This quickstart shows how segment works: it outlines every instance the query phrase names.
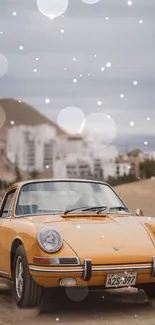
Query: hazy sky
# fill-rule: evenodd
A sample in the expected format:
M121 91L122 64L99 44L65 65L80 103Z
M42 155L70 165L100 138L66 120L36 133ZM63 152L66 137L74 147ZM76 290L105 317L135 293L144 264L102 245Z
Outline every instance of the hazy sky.
M56 121L61 110L69 106L76 107L82 110L87 117L90 113L100 112L111 116L113 123L109 124L109 128L113 128L115 122L118 137L124 144L131 134L133 143L146 149L143 141L148 141L148 148L155 149L155 22L155 0L133 0L132 5L128 5L128 0L101 0L94 4L87 4L83 2L95 2L95 0L68 0L68 6L66 0L38 0L41 9L52 15L56 10L67 8L63 16L50 19L40 12L36 0L0 0L0 97L11 97L22 100L34 105L38 109L52 119ZM111 62L111 67L106 66L107 62ZM53 7L57 1L59 8ZM137 86L132 83L138 81ZM47 104L45 99L50 99Z

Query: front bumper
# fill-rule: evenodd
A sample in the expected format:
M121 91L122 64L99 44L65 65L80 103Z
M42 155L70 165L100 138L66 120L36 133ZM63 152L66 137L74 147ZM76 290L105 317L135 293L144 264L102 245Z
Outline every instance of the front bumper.
M103 278L108 274L131 272L137 272L137 274L142 275L142 274L146 275L151 279L152 277L152 282L155 282L155 257L154 255L152 263L139 264L121 265L92 265L91 259L87 259L84 261L84 265L76 266L65 266L67 267L59 266L60 267L52 266L43 266L29 265L29 270L32 276L38 277L57 278L68 277L66 276L79 278L83 281L88 282L92 280L95 276L99 276Z

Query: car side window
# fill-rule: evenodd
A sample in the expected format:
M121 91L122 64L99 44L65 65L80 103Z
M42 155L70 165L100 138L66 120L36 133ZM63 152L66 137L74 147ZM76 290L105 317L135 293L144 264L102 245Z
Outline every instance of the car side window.
M16 190L14 190L9 192L5 195L4 200L1 207L0 216L2 218L6 218L10 216L13 202L13 200L15 193Z

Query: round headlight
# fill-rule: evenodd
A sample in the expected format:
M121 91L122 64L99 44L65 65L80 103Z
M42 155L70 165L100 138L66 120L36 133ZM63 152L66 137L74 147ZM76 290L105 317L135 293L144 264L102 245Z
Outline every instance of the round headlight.
M44 228L39 232L38 237L38 241L40 248L44 251L48 253L54 253L58 251L59 251L62 246L63 242L62 238L59 232L56 230L52 228Z

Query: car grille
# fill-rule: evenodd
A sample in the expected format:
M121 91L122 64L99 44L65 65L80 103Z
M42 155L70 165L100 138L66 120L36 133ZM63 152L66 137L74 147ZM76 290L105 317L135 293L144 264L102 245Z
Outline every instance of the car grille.
M64 257L60 258L59 259L59 265L79 265L80 263L79 264L79 259L75 257L67 258L62 258Z

